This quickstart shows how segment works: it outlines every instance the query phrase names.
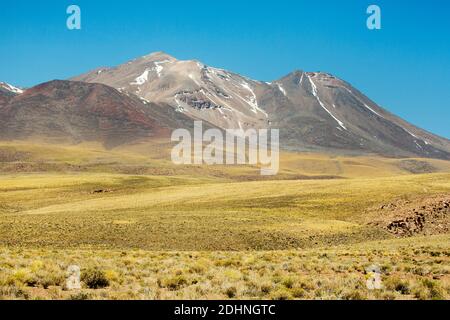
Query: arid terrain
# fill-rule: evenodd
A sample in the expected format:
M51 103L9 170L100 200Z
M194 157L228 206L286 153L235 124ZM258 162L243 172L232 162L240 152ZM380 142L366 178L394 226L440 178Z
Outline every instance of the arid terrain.
M108 150L96 142L71 145L11 141L0 143L0 299L277 299L448 299L450 295L450 240L449 236L450 162L423 158L385 158L378 156L342 156L312 153L282 152L279 176L261 177L257 166L175 166L168 160L169 145L162 141L124 146ZM82 290L69 290L66 286L67 267L76 264L81 268ZM372 276L366 269L373 265L380 267L382 288L369 291L365 282Z

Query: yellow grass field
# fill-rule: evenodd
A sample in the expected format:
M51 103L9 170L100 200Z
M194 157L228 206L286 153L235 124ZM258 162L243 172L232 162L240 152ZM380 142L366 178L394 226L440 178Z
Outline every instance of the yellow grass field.
M308 153L282 153L279 176L261 178L258 167L242 166L175 166L167 160L168 145L157 143L106 150L94 144L70 146L10 142L0 144L0 299L210 299L222 298L239 299L448 299L450 295L450 239L448 233L401 239L372 223L380 214L372 209L401 199L412 200L428 196L450 194L450 162L422 159L390 159L373 156L337 156ZM70 264L80 265L83 275L92 273L106 284L100 288L85 283L82 290L70 291L65 289L65 273ZM373 263L382 269L383 288L379 290L366 289L367 269Z

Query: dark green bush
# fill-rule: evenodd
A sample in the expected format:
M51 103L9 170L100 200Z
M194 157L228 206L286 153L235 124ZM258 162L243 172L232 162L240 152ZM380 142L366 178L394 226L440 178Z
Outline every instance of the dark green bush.
M86 270L82 272L81 276L81 280L85 283L88 288L93 289L97 289L104 288L109 286L109 281L103 271L96 268L92 268Z

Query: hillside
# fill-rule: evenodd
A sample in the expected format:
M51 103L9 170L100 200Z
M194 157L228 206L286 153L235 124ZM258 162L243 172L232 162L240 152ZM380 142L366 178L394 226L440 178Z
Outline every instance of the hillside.
M286 149L301 151L316 151L352 154L375 153L386 156L421 157L450 159L450 141L427 132L397 117L375 103L347 82L327 73L296 71L278 80L271 82L257 81L233 72L208 66L196 60L178 60L162 51L138 58L116 67L98 69L76 77L73 80L105 84L137 95L149 102L167 104L177 111L195 119L203 120L222 129L280 128L281 146Z

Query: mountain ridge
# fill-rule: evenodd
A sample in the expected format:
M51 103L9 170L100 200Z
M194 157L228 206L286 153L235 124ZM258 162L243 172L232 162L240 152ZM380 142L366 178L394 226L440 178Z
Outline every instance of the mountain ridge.
M181 61L163 52L157 52L128 62L112 69L112 74L99 77L90 73L75 78L81 81L97 81L113 86L120 87L153 102L162 101L195 119L208 121L223 129L274 128L283 129L281 134L284 147L298 150L313 149L344 150L352 152L372 152L394 156L417 156L448 158L450 154L450 140L434 135L407 122L381 107L347 82L329 73L323 72L307 72L297 69L275 81L267 82L256 80L225 70L208 66L196 60ZM144 78L137 76L143 68L147 71ZM161 66L162 61L169 66ZM135 75L137 81L131 81ZM137 74L131 71L138 69ZM129 77L122 77L124 73Z
M113 88L122 94L134 97L142 104L138 109L145 107L149 110L159 110L153 117L163 116L163 123L172 123L171 118L179 117L184 119L176 123L182 127L189 126L187 119L204 121L212 126L222 129L280 129L281 146L285 149L299 151L318 151L342 153L373 153L396 157L422 157L450 159L450 140L430 133L411 124L381 107L349 83L329 73L323 72L306 72L298 69L272 82L258 81L224 69L209 66L197 60L179 60L164 52L160 51L137 58L115 67L103 67L69 79L76 82L101 84ZM16 96L2 97L0 94L0 103L5 104L9 100L17 100Z

